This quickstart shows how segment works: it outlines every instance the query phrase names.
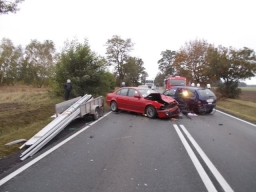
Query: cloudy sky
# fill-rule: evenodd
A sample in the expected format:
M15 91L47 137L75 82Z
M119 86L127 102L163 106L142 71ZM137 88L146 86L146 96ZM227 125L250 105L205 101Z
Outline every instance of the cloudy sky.
M25 0L20 6L20 11L15 14L4 15L0 15L0 39L4 38L9 38L13 41L15 45L28 45L33 38L42 41L49 39L53 41L58 49L62 49L64 41L76 38L81 42L87 37L92 50L105 57L106 48L105 43L114 35L118 35L124 39L130 38L134 44L134 49L131 55L143 59L147 72L151 78L155 77L158 71L157 61L161 58L160 53L166 49L177 50L187 42L196 39L204 39L215 45L231 46L237 48L249 47L256 50L256 27L255 23L256 13L255 9L256 5L256 0L217 0L213 1L205 0L181 0L177 1L169 0L71 0ZM246 82L256 84L256 78Z

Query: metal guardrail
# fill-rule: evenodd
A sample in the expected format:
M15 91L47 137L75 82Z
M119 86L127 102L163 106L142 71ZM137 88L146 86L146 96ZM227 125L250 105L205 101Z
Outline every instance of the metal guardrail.
M81 114L81 106L92 99L92 95L85 95L78 100L61 114L57 117L50 123L46 126L29 140L23 145L30 145L30 147L21 154L21 160L25 160L27 157L31 156L37 152L54 137L61 131L74 119Z

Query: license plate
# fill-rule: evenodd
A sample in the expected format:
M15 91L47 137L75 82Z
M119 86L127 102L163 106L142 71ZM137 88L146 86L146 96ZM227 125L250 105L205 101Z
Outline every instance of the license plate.
M207 101L208 103L212 103L213 101L213 99L208 99Z

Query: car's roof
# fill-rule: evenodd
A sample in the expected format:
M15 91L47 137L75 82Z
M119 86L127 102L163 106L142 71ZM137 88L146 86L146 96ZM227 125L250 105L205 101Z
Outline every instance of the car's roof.
M128 88L141 89L151 89L147 87L120 87L120 89L124 88Z
M175 86L168 89L179 88L187 88L191 90L205 89L207 88L202 87L188 86Z

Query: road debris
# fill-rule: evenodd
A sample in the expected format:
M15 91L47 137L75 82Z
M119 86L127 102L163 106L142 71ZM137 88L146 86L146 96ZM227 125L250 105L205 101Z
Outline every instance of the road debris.
M4 145L6 146L10 146L15 144L22 143L28 141L25 139L20 139L13 141L6 144Z
M189 113L186 115L191 116L198 116L194 113Z
M175 118L171 118L171 121L177 122L175 121L179 120Z

